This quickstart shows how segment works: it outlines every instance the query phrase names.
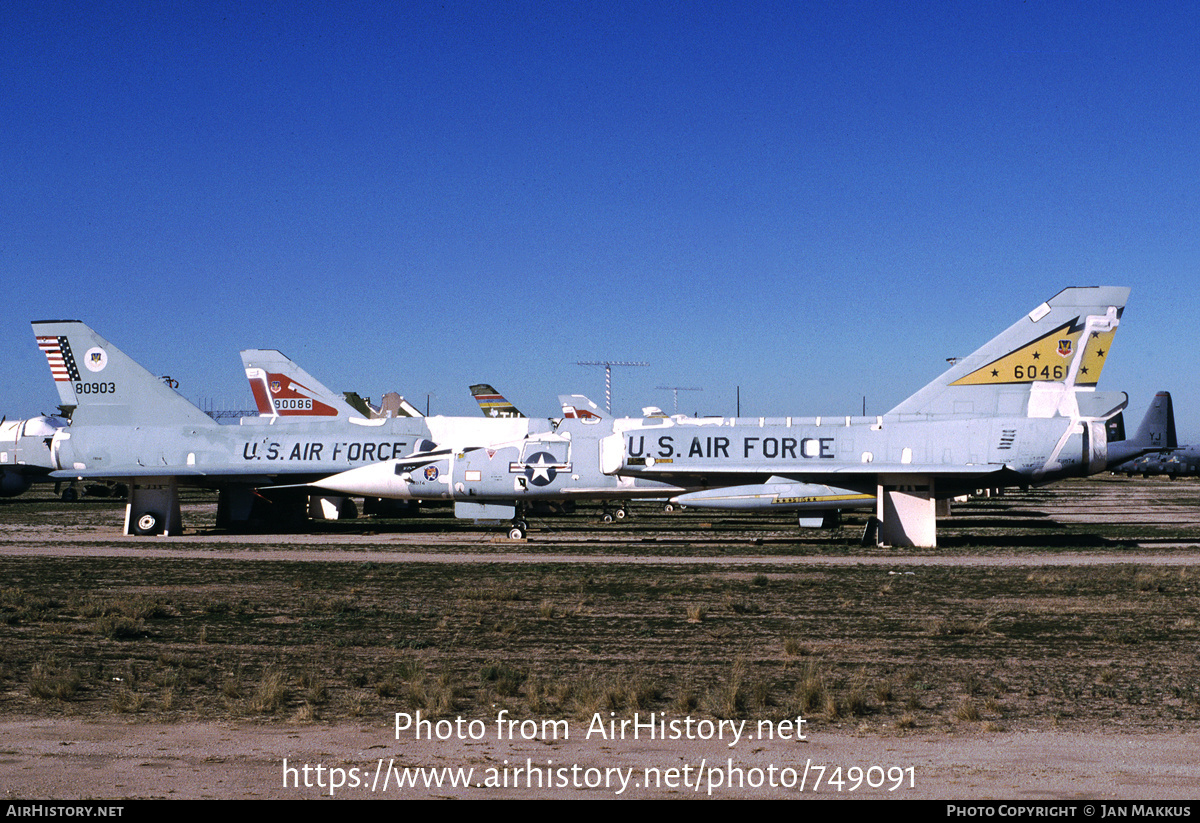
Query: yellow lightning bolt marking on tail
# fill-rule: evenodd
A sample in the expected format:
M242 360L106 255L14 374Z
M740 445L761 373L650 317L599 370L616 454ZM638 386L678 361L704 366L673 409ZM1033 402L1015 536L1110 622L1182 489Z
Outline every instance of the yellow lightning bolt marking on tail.
M1068 323L966 375L950 384L954 386L1046 382L1063 382L1068 374L1070 365L1078 351L1082 330L1076 323ZM1107 337L1110 341L1113 332L1103 332L1094 342ZM1092 371L1089 367L1085 380L1094 382Z
M1099 378L1110 351L1116 329L1114 328L1108 331L1095 333L1094 337L1089 335L1085 343L1085 348L1079 374L1077 380L1077 384L1086 386L1095 385Z

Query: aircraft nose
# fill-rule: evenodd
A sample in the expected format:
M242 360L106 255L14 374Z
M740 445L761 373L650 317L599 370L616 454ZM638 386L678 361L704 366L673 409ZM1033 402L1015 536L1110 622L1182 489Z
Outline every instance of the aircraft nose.
M384 462L358 467L315 481L311 485L326 490L349 495L357 495L395 499L410 499L409 483L406 477L407 473L398 476L395 471L396 461L384 461Z

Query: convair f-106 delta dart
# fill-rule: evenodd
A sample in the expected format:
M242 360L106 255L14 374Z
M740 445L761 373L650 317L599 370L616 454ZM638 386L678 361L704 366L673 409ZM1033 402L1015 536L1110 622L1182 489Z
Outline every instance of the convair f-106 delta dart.
M1161 445L1139 440L1109 444L1105 424L1127 406L1126 393L1095 390L1130 291L1120 287L1066 288L886 414L877 417L664 419L613 433L603 446L603 469L609 473L704 489L676 496L673 501L691 506L833 509L843 500L874 500L881 545L936 546L936 503L981 488L1037 485L1092 474Z
M632 479L692 490L671 499L688 506L800 511L815 526L832 511L873 505L879 522L878 541L886 545L936 546L936 503L977 489L1045 484L1066 477L1087 475L1161 446L1161 437L1109 443L1105 424L1127 406L1126 394L1095 390L1130 290L1097 286L1062 291L885 415L867 418L684 418L564 420L553 433L531 434L520 443L457 451L417 461L389 460L317 481L314 485L344 493L401 497L430 495L434 484L452 499L485 504L563 496L563 479L577 476L582 457L598 456L599 474L620 480L617 491ZM1153 407L1142 429L1154 423Z
M256 489L317 479L358 466L409 454L429 435L422 419L404 417L354 422L347 405L316 404L295 386L280 412L309 412L308 419L277 427L275 417L242 418L241 425L221 425L80 321L34 321L32 325L39 348L46 354L62 405L73 407L72 425L55 432L49 449L56 479L114 478L130 482L125 528L126 534L179 534L182 528L178 492L180 484L219 489L218 524L226 526L257 518L280 522L304 517L304 495L262 496Z
M523 537L528 530L528 515L570 512L577 501L593 500L605 503L602 520L620 519L627 513L622 501L638 498L664 499L686 489L659 482L607 475L600 471L599 440L613 431L613 425L632 421L607 421L586 396L563 396L564 419L526 418L518 412L473 418L432 416L421 418L427 433L414 452L304 483L305 488L329 501L351 496L428 503L453 503L456 517L483 523L508 523L510 537ZM293 362L275 350L243 350L243 363L261 413L288 427L315 415L338 416L352 424L365 425L376 421L357 421L338 412L341 399ZM490 399L505 400L485 383L471 387L477 399L483 389ZM475 485L475 475L490 479L485 490Z

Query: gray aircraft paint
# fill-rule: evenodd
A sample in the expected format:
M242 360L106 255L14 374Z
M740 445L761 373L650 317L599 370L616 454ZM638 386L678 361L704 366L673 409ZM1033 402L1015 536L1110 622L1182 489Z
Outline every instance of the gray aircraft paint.
M1039 484L1100 471L1108 464L1106 421L1126 407L1126 394L1095 391L1130 290L1119 287L1066 288L886 414L871 418L670 418L610 435L601 447L605 472L694 486L737 487L741 495L769 493L766 486L792 483L797 497L817 485L875 497L880 542L898 545L936 546L936 502L979 488ZM700 500L704 497L683 495L677 501Z
M0 497L16 496L29 489L32 483L51 480L50 474L56 467L52 458L51 448L54 435L69 424L59 417L39 416L33 418L0 422Z
M749 507L777 505L766 498L845 497L843 508L875 499L882 543L935 545L935 501L978 488L1042 483L1101 470L1110 456L1104 423L1126 406L1126 395L1095 390L1129 291L1122 287L1066 289L885 415L872 418L661 418L647 419L411 418L368 420L352 417L321 399L329 391L300 370L289 416L273 413L233 427L221 427L80 322L48 321L33 324L65 405L78 405L82 417L52 445L60 476L149 478L143 485L167 490L131 500L126 526L140 508L170 500L179 481L206 485L307 483L316 489L381 497L452 500L459 515L497 520L518 516L521 507L539 501L583 499L619 500L684 492L758 499ZM334 411L307 416L306 398ZM1133 457L1140 444L1126 444L1121 459ZM271 367L295 367L280 354ZM802 510L809 503L795 498L789 503Z

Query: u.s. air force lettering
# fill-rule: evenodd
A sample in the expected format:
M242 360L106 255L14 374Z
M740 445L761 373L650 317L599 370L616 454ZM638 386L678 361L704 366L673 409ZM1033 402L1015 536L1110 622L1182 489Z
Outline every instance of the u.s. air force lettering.
M632 458L641 457L652 457L656 459L675 458L738 458L794 459L803 458L822 459L835 457L835 437L814 438L741 436L733 438L722 436L695 436L677 445L673 435L663 435L656 438L642 434L630 434L627 439L627 455Z
M298 442L290 445L278 442L245 442L243 449L243 460L302 461L338 460L378 462L403 457L408 444L404 441L390 442Z

